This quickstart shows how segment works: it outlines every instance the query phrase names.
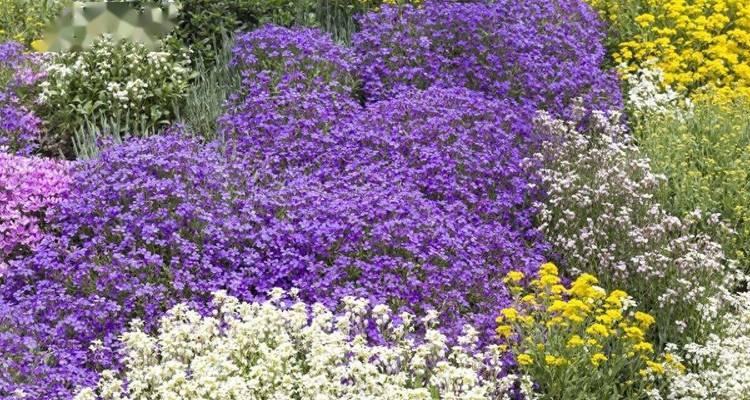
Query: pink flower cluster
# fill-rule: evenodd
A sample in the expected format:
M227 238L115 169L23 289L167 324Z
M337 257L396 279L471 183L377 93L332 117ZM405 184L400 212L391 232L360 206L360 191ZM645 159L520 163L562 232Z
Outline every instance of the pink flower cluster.
M57 203L67 195L70 180L68 163L36 157L26 157L16 156L0 151L0 275L8 267L8 263L17 256L27 254L44 238L44 226L48 207Z

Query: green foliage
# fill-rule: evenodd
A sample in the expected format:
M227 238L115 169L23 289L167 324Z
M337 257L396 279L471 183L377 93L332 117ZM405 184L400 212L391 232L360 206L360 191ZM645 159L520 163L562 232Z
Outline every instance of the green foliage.
M237 31L252 29L265 22L271 22L287 26L293 24L296 20L296 11L297 1L293 0L181 0L177 26L174 32L174 37L181 43L190 47L196 55L202 59L205 65L212 65L217 61L212 58L220 51L222 45L222 39Z
M22 43L29 47L33 41L40 39L46 27L66 5L70 4L70 0L0 0L0 42L12 40Z
M117 120L113 126L122 127L142 126L152 130L163 127L175 120L175 108L180 106L184 99L191 75L188 53L151 52L142 45L126 41L115 43L105 37L90 48L79 52L58 54L47 67L47 78L41 85L39 114L48 124L49 134L43 140L44 150L48 153L61 153L70 157L73 153L72 134L91 121Z
M738 259L746 271L750 271L750 175L750 116L747 112L747 103L737 103L727 106L719 106L702 102L696 104L691 115L661 114L645 116L634 120L634 129L642 149L651 158L653 169L668 176L668 183L661 192L661 202L677 215L684 215L697 207L706 213L719 213L737 232L736 236L723 235L718 225L712 224L705 226L714 237L723 238L723 245L727 254Z
M238 31L249 30L266 23L271 23L282 26L302 25L319 28L330 33L336 41L348 42L357 28L355 20L356 15L379 8L382 4L420 4L422 0L179 0L181 9L174 35L182 44L187 45L200 57L207 67L217 62L212 57L221 51L222 39Z
M113 116L102 116L98 119L93 121L87 120L74 132L72 139L72 144L75 158L79 160L85 160L92 159L98 156L101 150L102 144L120 144L129 137L133 136L146 137L155 135L159 132L155 129L143 115L140 119L135 118L128 112L119 112Z

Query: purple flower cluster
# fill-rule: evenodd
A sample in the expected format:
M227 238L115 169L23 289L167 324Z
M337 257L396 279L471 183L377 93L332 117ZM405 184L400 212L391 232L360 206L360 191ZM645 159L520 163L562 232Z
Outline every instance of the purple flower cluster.
M355 100L355 56L316 30L266 27L238 37L233 63L243 75L242 91L231 98L219 125L227 141L205 145L176 131L107 148L97 159L77 164L70 179L69 192L44 218L52 235L34 239L34 253L14 261L0 283L0 399L20 390L30 398L69 398L76 387L92 385L103 368L119 368L117 339L133 318L143 319L147 329L154 329L160 315L179 302L207 312L212 292L222 289L245 301L262 300L272 287L299 288L301 298L335 307L344 296L357 296L417 314L438 310L448 335L455 338L467 322L491 336L496 311L509 304L510 294L501 280L510 269L534 274L548 246L532 225L540 179L524 160L539 139L532 136L531 122L538 106L565 114L573 98L581 96L595 108L620 104L610 85L612 76L599 70L602 54L598 21L588 8L573 0L525 3L500 0L491 4L429 3L423 8L383 8L383 12L366 16L356 43L369 104L364 108Z
M229 101L229 110L219 121L223 137L235 138L242 151L266 159L268 163L265 167L278 172L282 169L293 169L315 160L319 153L320 139L338 122L349 119L362 109L353 97L354 83L353 56L349 50L334 43L329 36L317 30L303 28L289 29L266 24L258 30L239 36L234 49L232 62L243 76L242 92L232 96Z
M469 91L436 89L382 103L377 111L392 110L404 123L364 114L359 118L367 125L353 132L354 124L335 130L330 147L324 145L318 167L312 164L276 175L273 168L262 168L270 160L253 154L226 154L174 135L132 141L104 152L100 159L82 165L73 178L71 193L52 217L60 237L43 242L32 257L10 269L0 292L0 327L14 327L0 334L0 394L19 388L35 397L68 396L71 385L92 384L100 367L117 367L117 336L133 317L144 318L150 327L172 305L186 301L199 308L205 307L212 291L223 289L247 301L260 299L273 287L300 288L302 298L334 306L343 296L354 295L422 314L427 308L441 311L453 336L466 321L492 332L492 311L507 304L509 295L501 279L510 268L532 272L541 261L542 246L531 229L525 205L530 186L520 165L520 150L510 129L516 118L513 111ZM88 348L94 338L103 341L103 348L95 353ZM348 164L361 153L361 162ZM476 106L464 108L465 100Z
M365 95L371 100L385 99L411 87L423 89L432 86L461 86L482 92L491 97L503 99L512 98L533 107L545 109L558 115L567 116L570 112L571 101L580 97L589 108L606 110L619 107L621 103L617 78L614 73L605 73L600 69L606 52L601 42L605 34L596 12L580 0L525 1L500 0L491 2L464 3L440 1L429 1L422 6L383 7L380 12L367 14L361 20L362 29L353 39L360 62L359 72L364 82Z
M313 90L321 85L339 85L350 89L354 84L355 63L353 54L350 49L336 44L329 36L316 29L302 28L289 29L273 25L264 25L263 27L248 33L240 35L236 40L231 64L241 69L244 86L255 86L259 77L263 83L268 81L281 86L301 85Z
M36 59L23 53L23 45L15 42L0 43L0 146L20 155L28 155L35 150L40 137L42 121L31 112L23 103L18 95L35 84L41 76L34 66Z
M46 223L46 211L66 197L70 180L67 165L61 162L34 157L30 158L15 156L0 152L0 277L10 261L18 256L30 253L44 237L43 227Z

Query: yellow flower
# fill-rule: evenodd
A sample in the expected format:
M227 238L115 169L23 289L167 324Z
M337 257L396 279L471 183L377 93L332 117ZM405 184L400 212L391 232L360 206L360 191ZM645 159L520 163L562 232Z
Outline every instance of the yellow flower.
M523 272L517 271L510 271L506 276L504 280L506 283L509 282L517 283L521 281L524 277L524 276Z
M641 27L645 27L654 22L655 21L655 17L653 15L649 14L642 14L635 18L635 20Z
M540 284L543 286L555 286L560 282L560 278L558 276L552 275L543 275L539 280Z
M664 368L662 364L650 361L646 361L648 368L652 371L657 374L663 374L664 372Z
M557 276L558 274L558 270L556 266L552 263L547 263L543 264L540 268L540 275L552 275Z
M566 346L569 348L573 348L581 346L585 344L585 343L582 338L578 335L573 335L568 341Z
M607 327L606 326L599 323L595 323L590 326L586 329L586 333L593 336L609 337L609 331Z
M518 355L517 360L518 364L523 366L531 364L533 362L533 358L528 354L527 353L523 353L523 354Z
M566 362L565 358L561 357L557 357L553 355L549 354L545 355L545 363L550 366L560 366L565 364Z
M547 321L545 325L549 328L551 328L555 326L563 326L563 327L567 326L567 324L562 317L554 317Z
M604 314L596 317L596 320L608 326L610 326L614 321L611 317L605 314Z
M565 286L558 284L551 286L550 291L554 294L562 294L566 292Z
M508 325L501 325L496 328L497 333L500 337L505 338L510 337L512 333L512 327Z
M618 321L622 319L622 314L620 310L615 309L605 310L605 314L609 317L614 321Z
M635 320L639 322L642 329L648 329L651 325L655 323L655 318L652 316L646 313L640 312L636 312L634 315Z
M513 321L517 320L519 316L518 312L515 308L509 307L510 308L506 308L501 311L502 316L507 320L512 322Z
M640 328L633 326L627 326L623 327L623 329L628 338L639 341L643 341L644 337L644 333Z
M546 310L550 313L565 312L567 309L568 305L569 304L561 300L555 300L550 307Z
M643 352L653 352L653 346L651 343L645 342L641 342L639 343L638 343L633 346L633 350Z
M591 358L591 363L596 367L597 367L603 362L607 361L609 359L602 353L595 353Z
M628 297L627 293L621 290L613 290L606 299L605 302L610 306L618 309L622 309L622 301Z
M48 46L44 40L36 40L32 42L31 43L31 47L35 50L39 52L43 52L47 50Z
M536 298L533 294L530 294L526 295L521 298L522 302L532 304L536 303Z

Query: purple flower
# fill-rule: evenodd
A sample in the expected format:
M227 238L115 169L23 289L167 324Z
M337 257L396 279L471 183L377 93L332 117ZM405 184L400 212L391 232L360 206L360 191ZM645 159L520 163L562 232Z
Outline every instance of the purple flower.
M0 278L11 260L24 254L29 254L44 237L43 227L46 223L46 211L66 197L70 181L67 164L52 160L14 156L0 152Z
M285 153L286 142L267 140L273 129L247 129L242 143L224 152L173 134L138 140L105 150L100 159L81 164L73 179L70 196L56 208L51 221L60 236L44 240L33 256L12 266L0 291L0 360L0 394L19 388L39 398L67 398L75 385L91 385L101 368L118 367L117 338L133 317L143 318L150 330L166 309L181 301L206 311L211 292L221 288L246 301L262 299L271 287L300 288L302 299L334 305L344 296L355 295L421 314L430 308L440 311L448 334L455 337L464 323L474 323L490 336L494 311L508 303L510 296L501 279L510 268L534 273L545 247L530 223L534 177L521 166L530 113L517 112L512 104L487 100L480 94L461 89L432 89L377 104L323 131L313 125L297 136L297 147L316 151L316 157L302 158ZM242 149L255 140L269 145L251 152ZM88 348L94 338L102 341L104 348L95 352Z
M362 30L354 36L354 44L360 63L358 68L367 98L372 101L391 97L409 87L424 89L431 86L449 87L460 86L479 91L493 98L506 99L511 98L533 107L545 109L559 115L568 116L571 111L571 100L580 97L589 108L606 110L622 106L618 83L615 73L600 70L606 53L601 43L605 33L595 11L580 0L557 0L545 2L527 2L511 0L500 0L492 2L463 3L440 1L430 1L420 7L406 6L383 6L380 11L367 14L360 19Z
M42 121L28 108L23 99L34 86L43 74L38 71L38 58L24 53L22 44L14 42L0 43L0 147L20 155L29 155L36 149L41 135Z

